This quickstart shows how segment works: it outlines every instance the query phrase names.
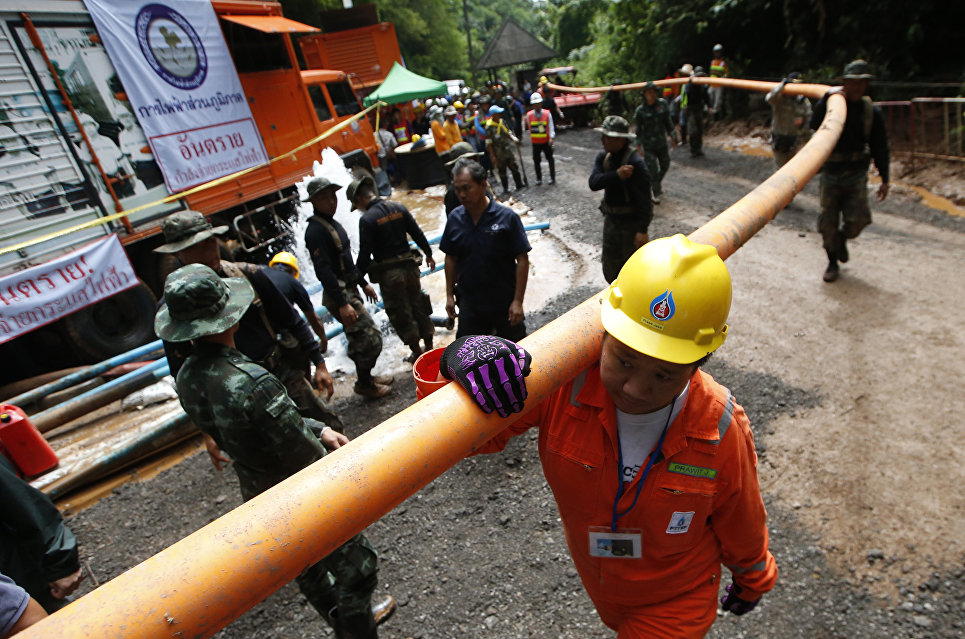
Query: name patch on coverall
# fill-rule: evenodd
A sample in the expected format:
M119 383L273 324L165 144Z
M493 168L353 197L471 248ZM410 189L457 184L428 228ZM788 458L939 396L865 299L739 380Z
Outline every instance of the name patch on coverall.
M709 479L715 479L717 475L718 471L714 469L674 462L668 465L668 471L680 474Z

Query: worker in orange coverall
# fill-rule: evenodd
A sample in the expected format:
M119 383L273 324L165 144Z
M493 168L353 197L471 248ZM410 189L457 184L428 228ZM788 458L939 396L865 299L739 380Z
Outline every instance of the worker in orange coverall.
M555 495L570 552L583 583L604 624L617 631L617 639L693 638L705 636L716 617L722 563L733 577L720 603L723 609L738 615L751 611L776 582L778 569L769 549L765 510L758 483L755 446L747 417L728 390L699 368L726 339L731 292L730 275L715 249L678 235L649 242L630 258L602 301L602 348L600 359L480 448L479 452L495 452L532 426L539 428L539 453L546 478ZM517 344L491 335L459 338L444 352L440 369L444 376L457 380L486 412L496 411L503 416L523 410L531 356Z

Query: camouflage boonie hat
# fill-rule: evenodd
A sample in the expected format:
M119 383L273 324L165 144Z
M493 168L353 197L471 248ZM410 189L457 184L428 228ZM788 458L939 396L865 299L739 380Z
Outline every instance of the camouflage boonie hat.
M470 143L463 141L464 142L459 142L452 146L448 153L450 160L445 163L445 166L452 167L458 159L465 157L474 158L483 155L484 153L476 151Z
M340 185L332 183L331 181L324 177L316 177L309 181L306 187L307 196L301 202L308 202L316 195L323 190L330 187L334 187L336 191L342 188Z
M644 93L649 90L653 90L657 92L658 88L653 81L648 81L644 86L642 90Z
M593 130L609 137L620 137L630 139L634 139L636 135L629 133L629 123L625 118L615 115L610 115L605 118L601 126Z
M356 179L347 187L346 196L351 205L351 210L355 210L357 208L354 202L354 200L358 191L364 184L368 184L378 196L378 190L375 182L373 178L367 175L363 175L362 177Z
M844 69L842 79L872 79L871 69L870 65L866 60L858 59L847 64Z
M154 252L167 254L176 253L216 235L221 235L227 232L228 225L213 227L207 219L199 212L188 210L174 213L163 220L162 225L162 232L166 243L154 249Z
M221 278L212 268L199 264L191 264L175 271L167 277L164 288L164 304L155 317L155 332L160 338L172 342L181 342L223 332L237 323L255 298L254 290L245 278Z

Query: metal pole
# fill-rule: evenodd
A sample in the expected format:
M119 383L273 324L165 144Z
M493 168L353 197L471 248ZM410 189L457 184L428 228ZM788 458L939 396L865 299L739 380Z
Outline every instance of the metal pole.
M503 419L482 413L463 390L449 384L298 473L23 632L22 639L90 637L135 638L209 637L269 595L451 467L521 416ZM822 165L842 132L846 107L843 96L832 96L823 125L791 163L722 214L690 236L694 240L714 245L722 257L730 256L788 201ZM598 359L604 330L599 320L602 291L521 342L538 362L527 381L530 409Z

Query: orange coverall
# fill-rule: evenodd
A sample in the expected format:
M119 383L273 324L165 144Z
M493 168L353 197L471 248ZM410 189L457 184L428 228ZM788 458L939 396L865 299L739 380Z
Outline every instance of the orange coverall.
M756 600L773 587L777 578L777 564L768 550L766 515L758 483L754 442L744 410L735 403L728 390L699 369L692 377L685 405L668 429L659 456L649 473L635 507L618 520L617 528L641 530L642 558L636 559L590 556L589 527L610 526L619 480L619 449L614 405L602 384L597 363L483 446L478 453L502 451L509 439L534 426L539 427L539 452L544 473L556 499L569 549L584 586L605 623L619 632L618 638L657 637L703 637L715 619L721 563L729 568L744 600ZM670 534L673 514L694 513L687 532ZM620 513L630 507L642 472L626 488L618 505Z

